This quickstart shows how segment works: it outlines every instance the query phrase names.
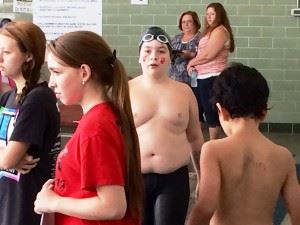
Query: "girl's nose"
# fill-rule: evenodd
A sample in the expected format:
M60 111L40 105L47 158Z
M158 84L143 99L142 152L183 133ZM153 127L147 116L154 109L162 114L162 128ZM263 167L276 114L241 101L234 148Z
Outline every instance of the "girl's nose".
M55 86L55 80L54 75L50 75L49 82L48 81L48 86L53 89Z

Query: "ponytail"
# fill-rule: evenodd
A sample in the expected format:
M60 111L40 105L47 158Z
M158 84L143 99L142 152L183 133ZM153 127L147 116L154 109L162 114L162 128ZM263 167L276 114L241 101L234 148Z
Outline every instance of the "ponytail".
M144 195L143 190L144 190L142 181L141 166L139 143L132 112L131 108L131 104L129 94L129 89L127 76L124 68L121 62L116 58L113 68L113 81L111 93L111 101L119 116L122 131L125 143L126 159L126 179L125 189L129 213L135 218L142 218L143 202Z
M116 52L111 50L108 45L101 36L89 31L76 31L67 33L52 41L48 45L48 50L68 65L75 68L79 68L83 64L88 64L92 70L91 79L96 83L102 86L105 95L110 103L118 118L118 122L121 128L124 140L126 162L125 189L128 213L134 218L140 220L142 216L144 194L143 196L143 182L141 171L141 164L138 137L136 131L131 108L128 83L125 69L120 61L116 58Z

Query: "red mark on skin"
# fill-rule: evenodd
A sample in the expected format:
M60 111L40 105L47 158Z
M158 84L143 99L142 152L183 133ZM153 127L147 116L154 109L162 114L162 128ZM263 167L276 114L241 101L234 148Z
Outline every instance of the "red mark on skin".
M161 58L160 63L163 64L166 62L166 58Z

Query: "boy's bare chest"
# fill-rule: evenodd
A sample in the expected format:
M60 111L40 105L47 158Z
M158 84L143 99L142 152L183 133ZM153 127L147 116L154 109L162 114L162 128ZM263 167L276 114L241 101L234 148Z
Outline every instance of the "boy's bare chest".
M144 93L133 99L132 100L132 109L136 126L139 126L153 120L157 122L166 123L170 123L176 125L183 124L187 122L189 117L189 107L188 100L181 97L182 96L177 97L170 94L166 95L162 95L159 93Z

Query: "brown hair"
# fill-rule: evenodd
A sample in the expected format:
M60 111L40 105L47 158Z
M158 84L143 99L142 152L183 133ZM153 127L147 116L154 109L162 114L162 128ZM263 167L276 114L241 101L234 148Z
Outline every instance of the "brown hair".
M182 20L185 15L190 15L192 18L196 28L196 32L197 31L201 28L201 24L197 13L194 11L186 11L182 13L178 22L178 27L182 32Z
M206 7L206 11L209 8L214 8L214 9L216 13L216 17L213 26L210 26L205 18L205 25L203 33L203 37L204 36L208 33L212 32L215 28L221 25L222 25L226 28L229 33L230 37L230 52L233 52L235 48L235 44L233 34L228 17L226 12L222 4L220 3L211 3Z
M128 211L134 218L141 220L143 204L143 185L141 172L139 144L131 108L131 104L129 94L129 89L127 77L125 70L122 64L115 56L115 52L113 53L103 38L95 33L88 31L76 31L74 32L66 33L48 44L48 50L58 58L71 67L78 68L83 64L89 65L91 69L91 78L97 83L105 88L105 93L108 100L112 105L118 116L125 143L126 157L126 168L125 189L127 201Z
M0 30L0 34L5 35L15 40L16 40L18 47L22 53L28 53L32 57L30 61L25 61L22 66L22 74L25 80L26 80L25 85L19 98L18 99L18 104L20 105L23 103L26 96L34 87L38 82L40 78L40 70L44 62L46 43L46 39L44 34L42 30L36 25L31 22L27 21L14 21L8 23Z

